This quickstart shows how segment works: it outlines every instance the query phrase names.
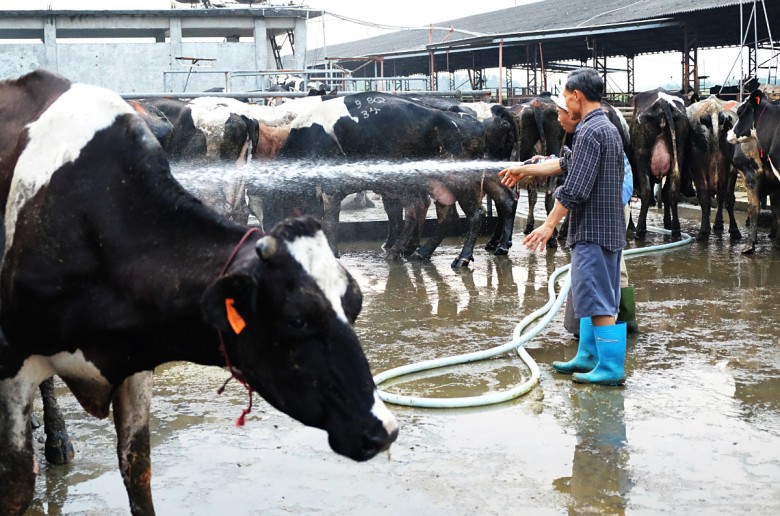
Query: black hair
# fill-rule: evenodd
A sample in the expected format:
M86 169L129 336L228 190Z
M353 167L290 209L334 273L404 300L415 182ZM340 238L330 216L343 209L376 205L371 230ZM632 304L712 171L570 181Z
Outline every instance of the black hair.
M573 70L568 74L565 87L568 91L572 92L576 89L580 90L584 95L586 99L592 102L601 101L604 88L604 83L601 77L594 68L585 67Z

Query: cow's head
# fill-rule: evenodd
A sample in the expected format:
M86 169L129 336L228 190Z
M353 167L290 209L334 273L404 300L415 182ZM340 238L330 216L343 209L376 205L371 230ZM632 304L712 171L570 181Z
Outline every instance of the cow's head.
M762 90L754 90L744 102L738 107L737 112L738 120L735 126L728 134L728 141L734 144L739 143L743 143L756 138L756 122L757 118L756 113L760 113L769 104Z
M240 256L226 274L209 287L202 301L207 319L223 333L228 357L233 368L256 391L275 407L307 425L327 430L332 450L356 460L366 460L390 446L397 434L397 422L378 397L368 364L352 325L361 310L362 295L357 284L332 253L319 223L314 218L286 219L258 241L253 256Z
M148 126L158 141L166 151L170 150L174 132L174 126L162 111L151 105L129 99L128 103L141 117Z

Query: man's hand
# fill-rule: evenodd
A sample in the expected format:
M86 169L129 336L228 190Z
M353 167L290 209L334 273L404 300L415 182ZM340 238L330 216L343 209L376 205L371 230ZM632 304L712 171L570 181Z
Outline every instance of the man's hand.
M517 166L509 167L502 170L497 175L502 178L500 183L510 188L514 186L522 179L527 176L527 172L522 169L526 168L522 165Z
M535 229L523 239L523 245L529 250L533 252L538 251L544 251L549 240L553 233L553 227L551 227L546 223L545 223Z

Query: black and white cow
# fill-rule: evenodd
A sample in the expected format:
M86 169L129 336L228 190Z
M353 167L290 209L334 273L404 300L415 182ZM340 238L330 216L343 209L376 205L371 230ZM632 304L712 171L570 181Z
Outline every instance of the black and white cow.
M308 92L308 96L323 96L328 94L327 87L323 82L315 80L313 81L308 81L304 78L300 76L290 75L286 75L277 77L277 83L280 87L281 91L296 92Z
M163 363L180 359L225 368L274 406L307 425L327 430L332 450L356 460L367 460L390 445L397 435L397 422L378 398L369 367L352 326L362 307L359 286L331 253L319 223L310 218L285 220L264 236L219 216L183 189L171 174L166 155L144 122L118 95L40 70L15 80L0 83L0 198L4 203L5 249L0 277L0 324L8 341L0 349L0 515L23 514L32 497L35 476L30 417L33 396L39 383L56 374L62 378L88 413L104 419L113 407L119 463L133 514L152 514L149 415L153 368Z
M767 195L771 195L771 205L776 227L780 221L780 104L768 101L762 90L754 90L749 96L737 109L738 122L728 134L728 141L739 146L735 153L734 164L744 175L749 204L748 217L750 229L750 235L742 253L753 253L755 246L760 200ZM780 248L780 237L776 232L774 243L775 248Z
M780 225L780 182L771 171L771 167L765 155L762 156L756 139L751 139L735 144L733 160L734 168L743 175L748 204L747 224L749 228L748 237L742 250L742 254L752 254L755 250L758 234L759 217L763 200L769 197L771 201L772 225L769 236L774 239L774 247L780 248L777 230Z
M331 99L296 118L279 157L289 159L314 158L327 160L402 159L409 160L441 157L465 159L483 157L485 152L484 126L477 120L467 114L430 108L413 101L385 93L367 92ZM502 226L500 241L495 244L496 254L505 254L511 244L511 229L516 200L512 192L501 185L495 174L472 174L466 179L453 177L448 174L437 176L404 177L400 184L398 176L375 176L367 169L364 175L352 182L340 177L319 181L316 186L322 189L322 207L332 247L337 245L337 227L341 203L345 196L356 191L371 190L382 193L391 228L401 227L399 216L404 208L408 219L397 239L388 241L391 255L397 255L406 250L428 207L428 194L432 194L440 206L451 206L457 201L465 212L471 228L459 257L454 261L454 266L464 265L473 259L472 252L480 221L485 213L480 203L484 195L491 195L500 215L510 228L508 235ZM421 247L426 251L435 249L436 243L434 239ZM307 180L302 177L299 183L306 184ZM292 208L280 206L283 211Z
M144 104L160 110L174 125L174 133L170 144L166 149L172 161L184 161L201 165L219 162L232 162L240 167L253 158L258 147L259 127L257 119L249 114L250 106L234 99L225 98L205 97L186 102L176 99L150 99ZM244 224L248 221L249 211L245 198L246 182L241 170L236 167L222 177L215 177L203 184L187 185L201 200L219 213L237 222Z
M630 136L636 170L636 178L641 199L641 207L635 233L636 238L643 239L646 234L646 219L648 210L652 203L653 185L661 183L666 178L663 188L664 198L664 228L671 230L673 237L679 237L681 233L677 209L679 193L687 171L685 165L685 152L689 126L686 110L686 99L680 94L672 93L660 88L654 90L638 93L632 100L634 107L633 117L630 124Z
M711 95L706 99L688 106L687 111L690 126L687 142L687 167L694 182L701 212L701 225L697 236L697 240L708 240L710 233L710 217L711 199L717 196L717 210L712 230L718 233L723 233L723 211L724 205L730 217L729 232L732 239L740 239L741 235L734 215L736 172L732 164L735 146L727 141L728 131L732 129L737 119L736 113L730 108L734 105Z
M246 162L250 158L257 143L257 122L255 118L248 116L245 111L249 109L247 105L233 99L208 97L185 101L167 98L146 100L144 104L157 108L171 121L175 129L169 152L170 158L176 160L198 160Z

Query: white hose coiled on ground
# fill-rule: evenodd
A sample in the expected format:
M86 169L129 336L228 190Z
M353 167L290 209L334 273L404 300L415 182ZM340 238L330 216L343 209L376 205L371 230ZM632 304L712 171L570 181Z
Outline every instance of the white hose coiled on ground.
M528 393L539 383L540 377L539 367L523 346L534 337L539 334L554 317L566 299L570 286L568 273L564 278L560 290L556 296L555 287L559 277L568 272L570 263L553 271L548 278L548 300L546 304L523 319L515 328L511 341L486 350L419 362L387 370L374 376L374 381L377 387L390 380L416 373L490 359L514 349L530 371L531 375L526 381L508 390L488 393L476 396L447 398L419 397L389 393L379 389L378 394L383 401L398 405L423 408L460 408L492 405L512 400ZM662 252L689 244L692 240L690 235L683 233L680 241L626 250L622 253L626 259L640 255ZM670 235L672 231L648 227L648 231L666 235ZM540 319L531 329L524 333L525 329L538 319Z

